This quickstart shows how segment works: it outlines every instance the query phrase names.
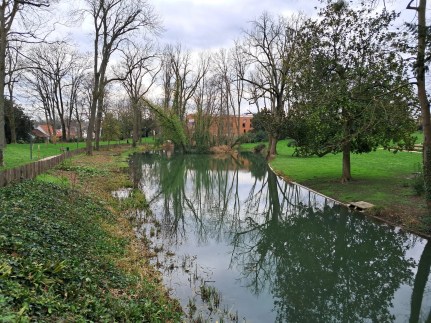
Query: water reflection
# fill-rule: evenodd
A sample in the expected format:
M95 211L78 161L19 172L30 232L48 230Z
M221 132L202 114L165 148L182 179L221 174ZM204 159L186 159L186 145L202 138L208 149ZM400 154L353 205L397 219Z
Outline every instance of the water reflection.
M424 240L372 222L359 215L352 215L348 210L302 188L285 182L267 169L265 161L254 155L231 158L211 158L207 156L175 155L169 159L157 154L133 155L131 160L134 181L146 194L155 217L161 224L161 239L181 260L186 255L192 255L212 272L213 284L221 290L225 300L233 304L248 322L274 321L281 322L357 322L362 321L385 322L400 321L421 322L430 318L431 302L431 283L429 277L431 261L431 245ZM178 275L178 280L172 284L179 297L185 276ZM187 298L182 300L183 306L187 304Z

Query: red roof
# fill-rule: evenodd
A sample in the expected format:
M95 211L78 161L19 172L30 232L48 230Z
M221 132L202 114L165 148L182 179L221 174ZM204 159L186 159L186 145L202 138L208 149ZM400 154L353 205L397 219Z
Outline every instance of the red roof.
M53 134L54 132L54 130L52 126L47 124L42 124L37 127L37 129L41 131L47 135Z
M33 129L32 132L32 134L36 136L36 137L43 138L48 138L49 136L43 132L38 129Z
M55 130L51 125L45 124L41 124L43 125L39 125L36 129L37 129L42 132L46 135L49 136L51 133L51 135L55 134L56 137L60 138L62 135L62 131L60 130ZM50 132L49 130L50 128Z

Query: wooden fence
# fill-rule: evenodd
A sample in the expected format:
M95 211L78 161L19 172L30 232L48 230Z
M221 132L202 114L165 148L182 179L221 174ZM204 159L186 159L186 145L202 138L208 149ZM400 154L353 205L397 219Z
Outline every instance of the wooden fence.
M80 148L75 150L69 151L64 151L62 154L45 158L41 160L34 162L18 167L11 169L0 171L0 188L11 184L20 182L27 179L32 179L44 172L54 167L64 161L65 159L85 152L86 148ZM119 145L111 145L109 147L103 146L99 149L107 149L112 148Z

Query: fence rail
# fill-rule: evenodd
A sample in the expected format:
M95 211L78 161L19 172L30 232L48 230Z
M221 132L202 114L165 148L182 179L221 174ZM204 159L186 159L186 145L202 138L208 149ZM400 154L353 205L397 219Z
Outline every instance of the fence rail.
M11 169L0 171L0 188L29 179L32 179L44 172L54 167L62 162L66 159L71 157L85 152L86 148L79 148L79 149L68 151L64 151L62 154L45 158L41 160ZM106 149L112 148L118 146L118 144L114 145L100 147L101 150Z

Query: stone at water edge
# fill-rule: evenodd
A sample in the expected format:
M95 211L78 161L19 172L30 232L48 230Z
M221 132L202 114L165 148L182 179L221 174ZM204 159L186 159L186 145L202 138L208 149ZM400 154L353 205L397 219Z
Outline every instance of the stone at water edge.
M362 201L358 201L356 202L350 202L348 205L348 207L353 209L361 211L373 208L374 206L373 204L366 202Z

